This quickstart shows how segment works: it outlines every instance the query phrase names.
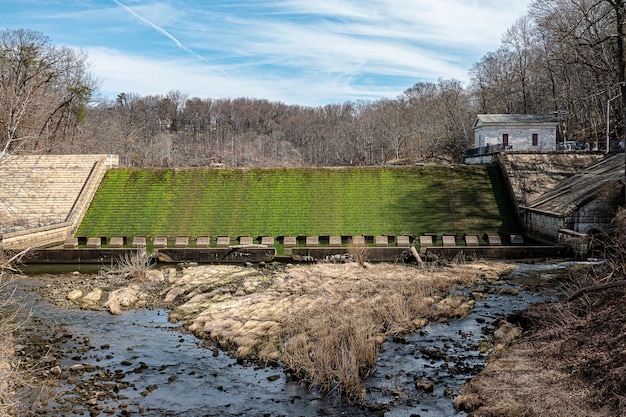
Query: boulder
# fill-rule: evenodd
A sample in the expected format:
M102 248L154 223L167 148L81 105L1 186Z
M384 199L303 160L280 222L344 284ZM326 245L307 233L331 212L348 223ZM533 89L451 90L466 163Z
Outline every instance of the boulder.
M150 282L161 282L165 281L165 277L162 271L154 269L151 269L146 271L146 280Z
M424 392L430 393L434 391L434 383L431 381L425 378L417 378L415 381L415 386L417 390L420 390Z
M73 289L75 290L71 290L67 295L67 299L70 301L75 301L82 297L84 293L83 292L82 290L78 289Z
M457 411L462 411L470 413L476 410L483 405L483 402L477 394L462 394L454 399L454 406Z
M132 286L121 288L110 293L110 294L104 306L109 309L110 313L116 315L121 315L123 307L129 307L136 303L140 298L140 292L139 287L132 285Z
M498 328L494 333L494 338L497 344L501 344L508 345L512 343L519 338L522 334L522 329L508 322L506 322Z

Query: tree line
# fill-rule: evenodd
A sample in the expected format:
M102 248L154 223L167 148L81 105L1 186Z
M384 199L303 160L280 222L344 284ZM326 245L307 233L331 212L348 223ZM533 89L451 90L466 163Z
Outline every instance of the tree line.
M558 133L562 139L604 143L607 115L614 140L623 134L623 117L626 99L625 4L620 0L535 0L530 4L528 13L505 31L498 49L488 53L472 66L467 87L455 79L416 83L397 97L370 101L347 102L315 107L292 105L255 98L216 99L191 97L180 91L171 91L164 95L141 96L130 92L122 92L114 99L98 97L99 82L89 73L88 58L84 53L53 45L43 34L24 29L0 31L0 152L110 153L119 154L121 163L127 166L318 166L396 164L428 162L460 162L464 150L473 146L472 124L477 113L519 113L556 114L562 120Z

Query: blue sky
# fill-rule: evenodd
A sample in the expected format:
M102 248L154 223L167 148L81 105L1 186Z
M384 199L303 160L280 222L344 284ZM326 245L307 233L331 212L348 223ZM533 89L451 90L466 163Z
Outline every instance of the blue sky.
M191 97L210 98L241 97L260 98L292 104L313 105L396 97L417 82L452 78L467 83L471 66L486 54L498 48L502 33L527 12L528 0L149 0L0 0L0 28L23 28L41 32L55 44L84 50L90 57L91 71L101 82L101 93L112 98L121 92L144 95L163 94L175 89Z

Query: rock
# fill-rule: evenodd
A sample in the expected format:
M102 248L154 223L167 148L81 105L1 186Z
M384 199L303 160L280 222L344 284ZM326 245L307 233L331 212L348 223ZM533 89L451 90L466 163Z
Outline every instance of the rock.
M102 297L104 291L100 288L96 288L83 297L83 302L87 302L96 303L100 301Z
M415 381L415 385L416 389L429 393L434 391L434 383L431 381L425 378L417 378Z
M52 367L49 372L50 372L51 375L57 376L61 374L62 372L62 371L59 365Z
M164 301L167 303L173 302L175 300L181 295L185 294L186 290L184 287L175 287L170 290L169 290L165 296Z
M423 355L425 357L428 359L435 360L444 360L446 359L446 355L439 349L435 347L431 348L424 347L420 347L420 351Z
M470 413L476 410L481 406L482 406L483 402L477 394L462 394L455 398L454 402L454 406L457 411L462 411Z
M79 289L77 289L70 291L67 295L67 299L70 301L75 301L82 297L84 293L83 292L83 291Z
M512 343L519 338L522 334L522 329L508 322L506 322L494 332L494 338L497 344L501 344L508 345Z
M468 300L468 301L462 304L457 312L457 316L460 317L466 317L473 309L475 305L475 300Z
M152 282L161 282L165 281L165 277L162 271L154 269L149 269L151 270L146 271L146 277L147 281Z
M75 364L70 367L70 371L76 373L80 373L84 371L85 370L85 366L81 364Z
M438 302L435 306L435 313L440 321L460 317L464 317L472 311L476 300L469 300L465 297L460 295L453 295Z
M499 294L502 295L510 295L514 296L519 295L519 289L518 289L514 287L504 287L499 290Z
M368 405L368 410L371 412L379 412L386 411L388 408L388 404L383 402L378 402L380 403L372 403Z
M111 292L104 306L108 308L111 313L115 315L120 315L122 311L122 307L130 307L140 299L139 287L132 285L132 286L121 288Z
M165 274L166 278L169 283L173 283L176 281L177 277L177 272L176 268L169 268L165 270Z
M425 327L428 323L430 321L426 318L418 318L413 320L413 323L416 328L420 328Z

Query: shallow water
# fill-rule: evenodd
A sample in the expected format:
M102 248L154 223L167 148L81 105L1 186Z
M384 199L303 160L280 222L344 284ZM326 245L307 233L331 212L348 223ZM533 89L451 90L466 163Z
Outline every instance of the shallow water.
M455 412L452 398L459 393L460 386L484 367L487 354L479 352L479 345L495 328L503 317L523 309L530 303L542 301L547 295L525 292L521 284L525 276L530 279L534 274L528 272L517 276L514 284L520 291L519 295L489 294L485 301L477 301L474 310L466 318L446 324L431 324L412 334L386 340L379 358L376 369L365 382L370 407L352 407L333 394L325 396L294 381L279 367L260 368L242 365L222 352L185 332L179 325L168 323L166 310L137 310L114 316L106 312L76 311L61 310L42 300L33 303L33 315L51 324L62 324L73 335L67 349L73 351L58 364L63 368L85 363L96 365L97 369L84 373L82 380L103 372L117 375L116 396L99 402L116 416L125 409L133 415L156 416L316 416L327 415L370 416L375 409L378 416L462 416L466 414ZM426 378L434 383L433 393L426 393L415 388L415 378ZM73 349L87 336L91 347L85 353ZM62 414L67 416L90 415L84 410L74 407L73 411ZM21 282L22 289L34 282ZM23 292L28 297L36 297L33 292ZM60 411L60 403L51 408ZM551 269L542 267L541 272Z

